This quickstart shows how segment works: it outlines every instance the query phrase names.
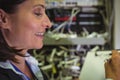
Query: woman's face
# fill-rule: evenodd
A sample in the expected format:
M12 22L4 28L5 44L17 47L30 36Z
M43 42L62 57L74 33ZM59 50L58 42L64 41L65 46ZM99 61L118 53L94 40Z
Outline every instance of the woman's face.
M25 2L19 5L17 11L13 14L8 14L9 20L8 18L9 23L8 26L9 26L6 36L5 36L8 43L11 47L15 47L19 49L38 49L42 47L43 45L43 40L44 34L46 30L46 28L50 28L51 27L51 23L48 18L45 12L45 1L43 0L26 0Z

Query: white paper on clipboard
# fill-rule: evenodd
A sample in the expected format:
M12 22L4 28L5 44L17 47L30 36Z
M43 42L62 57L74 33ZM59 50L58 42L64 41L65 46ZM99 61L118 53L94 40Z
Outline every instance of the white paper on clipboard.
M105 80L105 71L104 66L105 60L111 57L109 54L111 54L111 51L100 51L94 52L90 51L92 52L88 52L83 66L79 77L80 80Z

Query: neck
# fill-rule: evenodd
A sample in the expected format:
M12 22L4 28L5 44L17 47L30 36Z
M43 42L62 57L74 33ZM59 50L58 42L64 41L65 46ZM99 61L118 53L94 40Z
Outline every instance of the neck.
M33 77L30 70L26 64L25 59L25 57L18 56L14 56L16 57L17 60L18 58L19 63L12 62L12 64L14 64L17 68L31 79L33 78Z
M17 67L17 65L22 64L24 67L25 63L25 57L19 56L20 55L15 55L15 57L18 61L18 63L14 62L11 63L15 64ZM27 51L28 50L22 50L20 53L20 54L25 55L26 55Z
M24 57L17 55L15 57L18 61L20 63L13 62L11 62L17 66L18 65L25 65L25 57Z

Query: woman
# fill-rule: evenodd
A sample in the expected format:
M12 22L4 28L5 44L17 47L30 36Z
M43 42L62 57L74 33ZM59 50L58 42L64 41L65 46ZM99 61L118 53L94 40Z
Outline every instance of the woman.
M27 53L28 48L29 49L40 49L43 45L43 40L46 29L51 27L51 23L45 13L45 1L43 0L0 0L0 80L46 80L40 69L38 68L36 60Z

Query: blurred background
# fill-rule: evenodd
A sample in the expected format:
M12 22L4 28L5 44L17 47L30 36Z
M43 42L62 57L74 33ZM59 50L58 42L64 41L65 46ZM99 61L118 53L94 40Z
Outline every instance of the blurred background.
M39 67L40 65L41 69L45 71L50 80L72 80L79 77L83 66L86 59L87 53L91 51L95 52L100 51L110 51L114 49L120 49L120 42L119 44L120 38L119 36L120 32L120 23L119 25L120 19L120 14L119 16L120 10L119 8L120 0L46 0L46 12L51 21L53 25L51 29L47 30L44 40L44 47L41 49L35 50L31 50L28 52L32 53L39 62Z

